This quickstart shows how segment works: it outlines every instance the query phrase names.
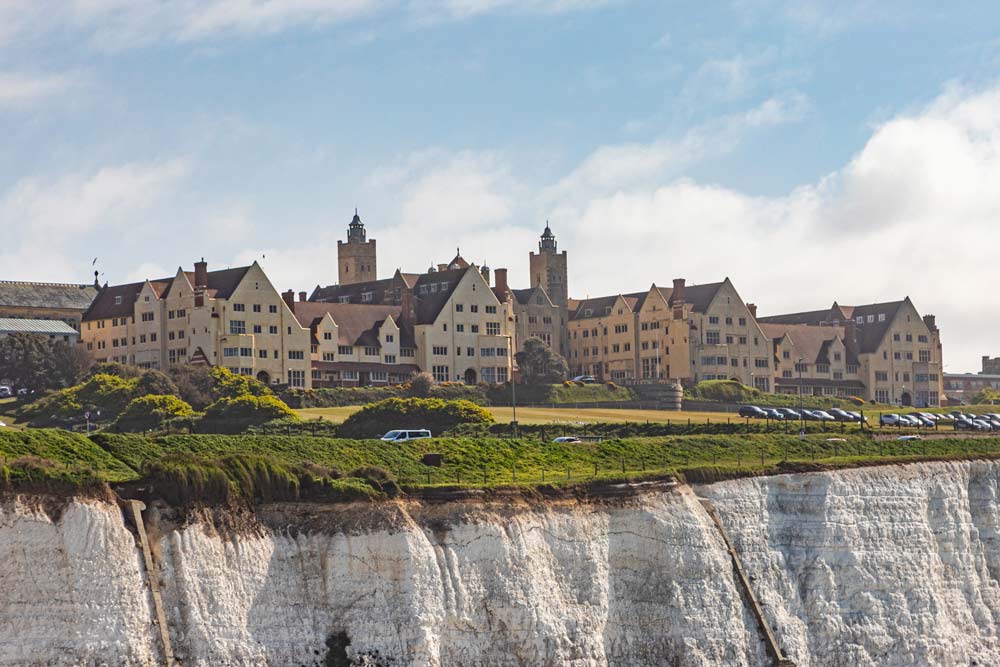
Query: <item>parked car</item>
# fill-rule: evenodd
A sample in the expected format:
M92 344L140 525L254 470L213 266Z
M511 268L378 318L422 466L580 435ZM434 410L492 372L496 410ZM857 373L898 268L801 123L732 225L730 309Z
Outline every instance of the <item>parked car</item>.
M582 375L572 378L573 382L577 382L587 384L595 384L598 382L597 379L592 376L588 375Z
M972 421L967 419L963 417L955 418L954 425L954 430L975 430L975 426Z
M583 442L577 437L573 436L560 436L562 437L557 437L552 440L553 443L572 444L579 444Z
M762 419L767 417L766 411L759 407L750 405L740 406L738 412L739 416L745 418L758 418Z
M786 407L775 408L784 415L786 419L800 420L801 416L799 412L793 409Z
M15 396L10 386L2 385L0 388L0 398L9 398Z
M860 412L852 411L846 411L853 417L853 421L861 423L862 422L867 423L868 421L867 417L862 415Z
M919 435L912 434L910 435L902 435L896 438L896 440L901 441L917 441L923 438Z
M988 430L992 430L992 425L988 422L984 420L980 419L973 419L972 423L977 430L981 430L985 431Z
M837 421L842 422L851 422L855 420L852 415L846 411L839 408L833 408L828 411Z
M826 422L827 421L835 421L835 419L832 415L825 411L821 410L816 410L812 412L817 419L817 420Z
M785 415L777 409L773 408L763 408L766 414L768 419L771 419L780 421L785 419Z
M0 428L3 428L7 426L5 422L1 421L0 422Z
M432 438L431 431L424 429L417 430L394 430L390 431L381 437L381 441L386 441L401 442L414 440Z
M897 426L901 424L899 415L892 413L880 415L879 422L880 427L888 426Z
M908 415L899 415L899 424L902 426L914 427L919 428L924 425L915 417Z
M802 417L805 421L818 421L817 417L815 416L814 411L807 409L801 409L800 413Z

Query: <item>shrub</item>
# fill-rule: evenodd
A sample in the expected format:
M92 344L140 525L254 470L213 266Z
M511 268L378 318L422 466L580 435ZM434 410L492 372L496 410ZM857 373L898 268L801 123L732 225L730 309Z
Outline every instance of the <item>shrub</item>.
M190 418L195 414L190 405L173 395L156 395L150 394L133 399L119 416L115 423L116 428L122 431L131 432L162 429L170 420Z
M432 388L434 384L433 376L427 372L422 372L413 376L407 386L407 394L411 397L425 398L430 396Z
M188 366L174 366L169 369L169 376L176 386L178 396L197 410L203 410L214 401L213 392L215 382L211 373L212 369L206 366Z
M217 398L237 398L248 395L257 396L272 396L273 392L265 385L259 381L249 376L236 374L224 367L219 366L214 368L209 372L214 382L212 393Z
M462 400L446 401L439 399L426 399L416 398L398 399L384 400L366 407L350 416L338 429L338 436L352 438L371 438L392 429L429 429L435 436L462 424L490 424L495 422L490 412L471 402Z
M165 374L159 371L153 370L149 370L139 377L134 390L136 396L155 395L165 396L163 395L179 396L179 391L177 385Z
M373 465L366 465L354 469L349 475L349 477L362 479L374 489L385 494L390 498L398 495L400 489L394 475L382 467Z
M248 394L235 397L224 397L207 407L204 418L198 424L199 432L240 433L252 426L256 426L276 420L289 420L298 421L297 415L280 399L273 395L261 396Z

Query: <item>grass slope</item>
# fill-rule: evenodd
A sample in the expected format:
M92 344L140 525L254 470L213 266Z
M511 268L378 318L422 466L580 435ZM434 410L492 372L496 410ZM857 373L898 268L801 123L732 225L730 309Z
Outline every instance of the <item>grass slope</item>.
M18 431L8 430L0 431L0 460L7 465L21 459L29 457L53 462L66 471L92 471L105 481L112 482L120 482L138 479L137 469L131 467L84 436L57 429L41 429Z

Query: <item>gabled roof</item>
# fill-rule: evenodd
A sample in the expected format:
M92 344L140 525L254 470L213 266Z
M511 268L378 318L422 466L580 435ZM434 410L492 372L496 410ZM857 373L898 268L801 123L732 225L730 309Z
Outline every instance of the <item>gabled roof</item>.
M316 328L326 315L330 315L338 327L338 343L348 345L380 347L381 343L378 334L379 329L388 317L398 323L400 319L400 306L306 302L294 302L293 311L301 326L310 328L315 335ZM401 344L405 347L409 347L405 338L401 335Z
M523 289L515 289L510 291L519 305L529 305L536 296L541 295L545 301L543 305L547 305L554 307L546 290L540 285L535 287Z
M852 324L854 333L848 335L848 346L854 346L858 353L870 353L876 351L885 337L900 308L910 300L907 296L904 300L855 306L841 306L836 302L828 309L771 316L758 318L758 323L785 324L819 325L830 324Z
M0 332L7 333L26 333L50 335L68 335L77 336L78 332L71 326L60 320L21 319L19 318L0 318Z
M474 266L460 269L433 272L420 275L414 287L414 298L416 306L416 324L431 324L435 321L454 290L469 270L479 275Z
M83 316L82 320L89 321L134 315L135 303L146 283L139 282L112 286L105 285ZM207 293L210 298L229 299L251 267L247 266L207 272ZM171 292L176 276L148 281L158 298L164 298ZM189 282L194 285L194 273L184 272Z
M63 309L84 311L91 305L98 293L98 288L91 284L68 284L12 281L0 281L0 306Z
M447 266L447 270L451 270L464 269L469 267L471 265L460 255L460 251L456 248L456 255Z
M684 289L684 298L685 302L691 305L693 311L698 312L705 312L726 281L721 282L711 283L697 285L686 285Z
M846 330L845 326L823 325L791 324L759 323L761 329L765 336L773 340L776 344L786 336L790 339L797 352L806 363L831 363L829 351L834 340L838 339L845 340ZM849 344L845 341L846 355L846 363L855 363L856 359Z
M345 298L347 303L362 304L382 304L387 301L392 302L394 298L395 278L387 278L378 280L344 285L332 285L324 287L317 287L309 298L309 302L338 302ZM362 301L362 294L372 293L371 301ZM411 274L401 274L406 277Z

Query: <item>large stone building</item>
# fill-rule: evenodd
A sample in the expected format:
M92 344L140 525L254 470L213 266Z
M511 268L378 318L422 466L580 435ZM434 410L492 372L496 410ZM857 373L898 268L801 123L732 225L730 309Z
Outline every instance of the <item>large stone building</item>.
M770 345L754 318L754 306L745 304L728 278L718 283L688 286L685 279L674 279L672 288L651 287L649 291L580 300L570 317L569 330L570 367L574 373L592 375L600 379L621 382L681 381L687 383L718 379L735 379L766 391L771 391L772 367Z
M794 364L801 364L803 391L833 395L851 394L880 403L921 406L938 406L943 395L942 350L939 331L933 314L921 317L908 297L900 301L853 306L842 306L835 302L830 309L764 317L759 320L763 325L798 325L784 330L779 326L768 326L769 336L781 358L777 360L780 374L776 379L782 391L798 393L799 371ZM795 333L789 333L790 342L778 343L785 333L793 331L819 339L825 345L814 355L796 352ZM815 350L814 343L800 345L803 350ZM811 331L802 327L819 327Z
M343 285L373 281L377 279L377 262L376 239L366 239L366 231L356 209L355 214L348 228L347 242L338 240L338 283Z
M858 352L853 340L847 333L847 326L828 324L778 324L762 322L760 326L774 346L775 391L779 393L797 394L810 395L848 397L865 397L866 388L861 378L861 365L858 359Z
M4 281L0 281L0 318L7 318L63 321L79 332L83 313L90 307L100 289L95 279L95 284L72 284Z
M982 368L981 373L983 374L1000 375L1000 357L992 358L988 356L982 356Z
M115 361L145 368L165 369L172 365L205 364L226 366L236 373L253 376L266 383L287 383L294 387L311 387L310 329L300 325L291 309L272 285L258 264L217 271L208 271L206 262L195 262L193 273L179 269L174 277L103 287L83 317L81 338L97 361Z
M401 349L395 360L431 373L438 382L446 381L499 383L506 382L512 375L511 347L514 335L514 317L511 303L501 301L490 287L486 273L465 261L459 253L450 263L421 274L405 274L399 271L390 279L317 288L309 298L312 303L391 306L399 310L376 313L373 309L367 318L388 317L400 329L399 340L412 348L412 357ZM323 371L337 372L335 367L322 367Z

